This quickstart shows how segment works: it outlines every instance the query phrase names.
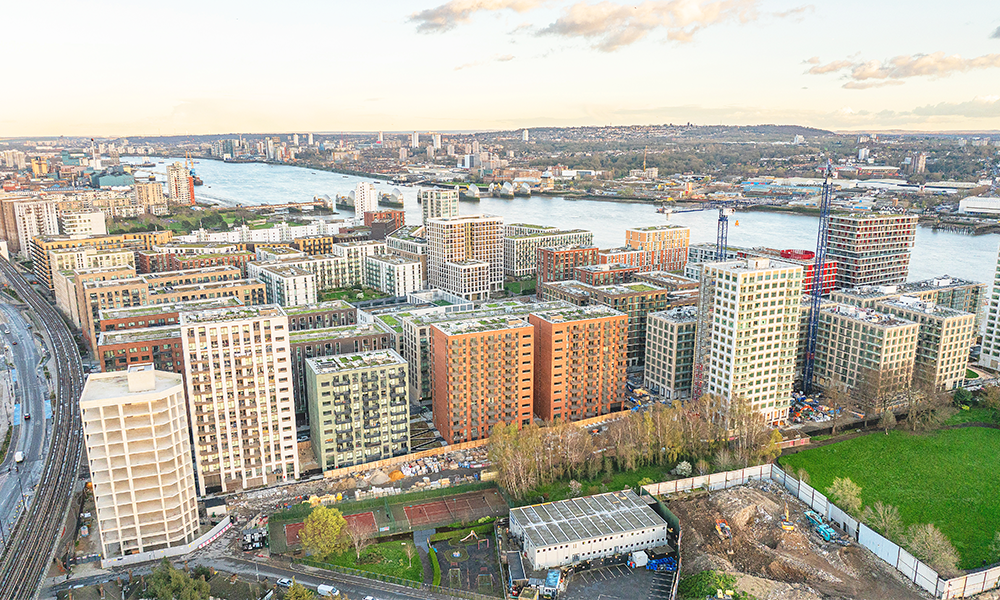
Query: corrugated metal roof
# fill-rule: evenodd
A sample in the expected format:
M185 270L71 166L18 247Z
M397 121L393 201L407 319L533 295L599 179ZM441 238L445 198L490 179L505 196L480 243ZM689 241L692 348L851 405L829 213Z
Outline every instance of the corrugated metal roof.
M585 540L658 526L666 524L665 520L658 515L630 489L622 492L614 492L511 509L511 517L523 530L525 536L536 548Z

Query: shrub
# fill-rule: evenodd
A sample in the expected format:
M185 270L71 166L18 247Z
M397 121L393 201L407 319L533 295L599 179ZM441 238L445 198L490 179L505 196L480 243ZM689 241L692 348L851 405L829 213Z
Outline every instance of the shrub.
M678 463L672 472L682 477L690 477L692 472L692 468L690 463L686 461L681 461L683 462Z

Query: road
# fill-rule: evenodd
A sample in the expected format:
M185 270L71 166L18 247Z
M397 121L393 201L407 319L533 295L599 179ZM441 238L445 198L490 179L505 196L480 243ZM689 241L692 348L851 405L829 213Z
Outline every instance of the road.
M15 267L0 258L0 274L34 314L50 340L53 357L52 375L56 383L56 398L52 403L53 410L49 448L42 463L38 485L30 504L9 534L0 559L0 598L13 600L30 599L38 596L42 579L51 563L69 506L74 485L77 481L83 448L83 439L78 403L83 385L82 368L78 349L68 327L52 306L27 284ZM44 414L38 413L31 420L45 421ZM30 380L19 371L18 379ZM35 373L33 366L26 372Z
M29 499L43 469L46 450L46 422L44 404L47 397L47 383L38 366L41 358L28 322L17 308L3 303L0 307L0 347L4 347L5 359L13 363L13 369L3 376L1 385L13 387L17 405L11 418L15 429L11 441L11 448L0 467L0 533L5 542L12 522L23 508L22 500ZM19 464L15 464L14 454L18 451L22 452L25 459ZM9 330L9 334L3 333L4 326Z

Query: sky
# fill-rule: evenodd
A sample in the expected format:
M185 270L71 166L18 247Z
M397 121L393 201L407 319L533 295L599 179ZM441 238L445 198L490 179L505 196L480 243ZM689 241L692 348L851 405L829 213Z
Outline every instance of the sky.
M511 129L525 127L667 123L724 124L796 124L835 130L1000 130L1000 3L995 0L842 0L837 2L798 0L311 0L173 0L168 3L48 0L43 11L33 2L8 2L3 8L5 60L0 105L0 137L68 135L103 136L203 134L238 132L433 131Z

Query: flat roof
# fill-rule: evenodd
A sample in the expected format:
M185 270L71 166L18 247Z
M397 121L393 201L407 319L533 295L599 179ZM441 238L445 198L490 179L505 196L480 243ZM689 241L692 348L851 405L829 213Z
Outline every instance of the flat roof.
M314 304L285 307L285 313L289 316L298 316L308 314L322 313L327 311L336 310L352 309L354 307L345 301L339 299L320 302Z
M670 224L664 224L662 225L657 225L638 227L631 227L626 229L626 231L635 231L642 232L659 231L683 229L690 229L686 226Z
M590 234L592 237L592 232L587 230L577 229L566 230L553 229L549 230L545 230L528 233L505 236L505 239L519 240L532 239L558 238L571 235L581 235Z
M658 291L669 292L666 288L643 282L632 282L634 283L616 284L601 286L597 288L603 292L610 294L626 294L648 292L654 292Z
M352 325L293 331L289 332L289 342L293 344L326 340L342 339L370 335L381 335L387 332L374 324L356 324Z
M510 509L510 519L521 527L527 540L536 548L578 542L611 535L667 525L666 521L653 511L651 507L630 490L626 490Z
M188 324L222 322L259 318L278 317L286 316L280 306L275 304L262 305L231 307L199 311L185 312L180 313L180 321L182 325Z
M852 320L882 327L899 327L913 325L917 325L912 321L889 314L851 305L835 304L834 305L821 307L821 311L846 317Z
M275 264L266 264L260 267L262 271L267 272L282 277L297 277L314 276L313 272L292 264L283 264L277 263Z
M534 303L524 303L509 300L484 304L473 310L447 313L442 312L417 315L395 314L395 316L410 322L417 326L428 325L450 321L457 321L470 319L496 317L506 315L516 316L527 315L535 311L555 310L574 306L564 301L553 301Z
M183 292L215 289L222 288L234 288L257 285L262 286L265 284L257 279L246 278L246 279L223 280L188 284L164 284L152 290L149 295L153 296Z
M693 306L686 306L682 307L678 307L663 311L648 314L647 319L658 318L679 323L693 322L697 320L697 307Z
M214 266L201 267L186 269L141 274L141 277L148 280L165 279L177 277L183 277L201 275L209 275L217 273L240 272L240 267L232 265L212 265Z
M940 318L949 318L969 315L973 314L939 305L933 302L925 302L910 296L902 296L898 298L882 301L879 305L910 311Z
M579 321L584 320L619 316L623 316L626 314L602 304L596 304L582 307L575 306L541 311L531 311L530 314L543 319L551 323Z
M942 289L971 286L986 286L987 284L980 282L942 275L944 276L913 282L904 283L898 286L901 291L906 292L918 292Z
M422 262L418 259L414 259L388 254L382 255L379 254L367 257L367 259L394 265L409 264L419 264Z
M319 375L379 367L383 366L406 365L406 361L394 350L379 350L375 351L305 359L309 369Z
M468 318L463 320L433 323L439 329L447 335L458 335L491 331L499 331L531 326L525 317L520 315L506 315L505 316L478 318Z
M150 327L115 331L107 331L101 332L98 342L98 346L109 345L115 345L146 341L176 338L180 340L181 334L180 324L172 325Z
M100 320L110 320L124 318L135 318L175 312L194 311L243 305L239 299L232 297L147 305L142 306L106 309L100 311Z

